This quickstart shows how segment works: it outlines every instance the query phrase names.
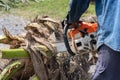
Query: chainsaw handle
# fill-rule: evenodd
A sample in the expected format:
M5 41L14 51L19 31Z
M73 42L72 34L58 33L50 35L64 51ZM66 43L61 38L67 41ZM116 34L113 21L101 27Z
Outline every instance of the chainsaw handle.
M69 27L71 24L65 24L63 33L64 41L66 47L69 54L73 56L76 54L71 50L68 39L67 34Z

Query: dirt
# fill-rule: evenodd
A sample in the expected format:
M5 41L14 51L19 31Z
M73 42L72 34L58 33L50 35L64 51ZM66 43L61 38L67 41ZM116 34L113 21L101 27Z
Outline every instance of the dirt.
M6 27L8 31L9 30L13 35L20 35L24 33L25 33L24 27L26 27L24 26L30 22L28 21L22 17L20 17L12 15L4 15L0 17L0 35L4 34L3 33L2 30L2 27Z

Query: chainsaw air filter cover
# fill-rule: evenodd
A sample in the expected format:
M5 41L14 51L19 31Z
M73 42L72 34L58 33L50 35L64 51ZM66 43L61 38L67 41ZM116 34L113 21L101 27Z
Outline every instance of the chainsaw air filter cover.
M83 37L78 38L74 40L74 45L71 46L74 46L76 48L77 52L86 51L96 50L97 49L96 46L97 40L97 36L96 32L92 32L94 33L91 33Z

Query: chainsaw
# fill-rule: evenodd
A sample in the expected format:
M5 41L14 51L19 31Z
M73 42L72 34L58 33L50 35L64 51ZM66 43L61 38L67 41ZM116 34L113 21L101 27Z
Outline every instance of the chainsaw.
M65 24L63 27L63 32L64 44L63 42L59 43L56 45L57 51L61 52L66 51L71 55L73 56L78 53L80 53L81 50L86 49L90 50L94 50L96 49L97 37L96 33L97 29L97 23L93 23L85 22L80 21L78 24L80 25L76 28L69 29L71 28L69 28L70 24Z

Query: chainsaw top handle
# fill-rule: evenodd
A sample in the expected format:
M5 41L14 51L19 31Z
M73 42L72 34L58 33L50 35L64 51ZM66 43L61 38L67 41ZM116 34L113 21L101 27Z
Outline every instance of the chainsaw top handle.
M74 56L76 54L71 50L68 39L67 34L69 27L71 24L65 24L64 27L63 36L65 45L67 50L70 55Z

